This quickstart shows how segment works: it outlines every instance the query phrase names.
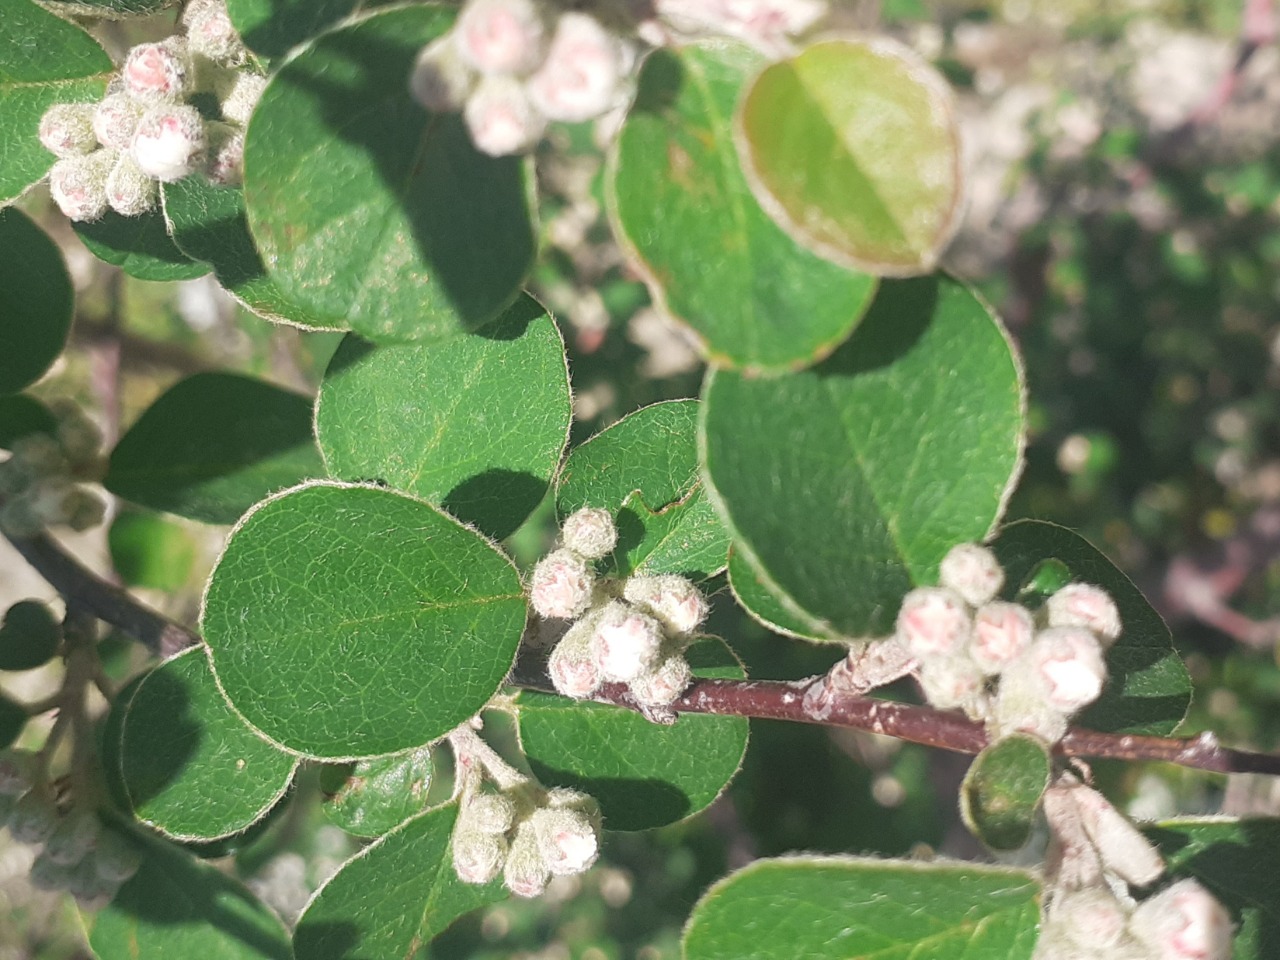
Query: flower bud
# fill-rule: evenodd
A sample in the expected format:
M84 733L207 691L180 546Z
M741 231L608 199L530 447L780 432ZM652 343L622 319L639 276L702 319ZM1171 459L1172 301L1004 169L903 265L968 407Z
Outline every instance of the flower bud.
M95 493L82 487L75 486L62 502L63 523L75 532L82 532L97 526L103 522L106 509L105 501Z
M457 19L454 39L459 55L470 66L483 74L526 74L542 61L545 46L545 26L539 9L533 0L468 0Z
M970 659L963 657L933 658L922 662L917 675L924 695L929 704L939 709L967 708L975 706L984 689L984 677L982 671Z
M1201 884L1192 879L1183 879L1139 904L1132 916L1130 929L1137 938L1152 948L1161 960L1228 960L1231 956L1232 923L1228 912Z
M99 834L93 859L93 864L97 874L106 884L122 884L132 877L138 870L142 862L142 855L131 843L115 831L104 829Z
M1043 793L1041 803L1045 818L1052 835L1052 841L1046 854L1045 875L1054 879L1058 888L1064 890L1096 887L1103 882L1102 865L1097 851L1084 829L1079 808L1075 801L1074 793L1080 782L1072 776L1063 775Z
M73 404L63 410L58 410L57 440L70 467L82 467L94 461L103 443L103 435L96 423L81 411L79 407Z
M528 81L529 96L536 108L548 118L559 121L576 122L588 120L606 111L617 97L619 82L624 70L624 54L619 41L605 30L597 20L583 13L567 12L560 17L545 60Z
M82 103L58 103L49 107L42 116L38 130L39 140L45 148L60 158L72 157L89 153L97 148L98 142L93 129L93 119L97 105Z
M608 510L600 508L584 508L575 512L565 519L562 528L562 538L565 547L587 560L598 560L610 554L616 545L618 536L612 515Z
M248 70L239 70L228 74L227 78L218 91L221 113L225 120L242 126L247 124L267 83L267 77Z
M140 169L130 153L121 153L106 182L106 190L108 202L112 209L124 216L138 216L154 208L158 197L158 183Z
M175 182L190 174L201 164L207 144L204 123L198 111L192 106L161 106L151 110L141 119L130 149L138 166L144 173L164 183Z
M228 14L224 3L214 0L192 0L185 9L182 16L190 51L220 63L231 65L241 63L246 59L247 51Z
M637 702L645 706L654 707L665 707L677 700L692 681L692 672L686 659L679 654L662 660L653 671L641 675L631 681L630 690Z
M92 123L95 136L102 145L112 150L124 151L128 149L146 108L123 92L108 93L96 107Z
M661 575L657 576L633 576L624 583L623 595L628 601L658 619L672 636L684 636L695 630L706 618L709 608L706 600L696 586L686 578L676 575Z
M7 750L0 753L0 795L17 797L27 792L34 784L37 767L34 753L22 750Z
M681 32L707 33L737 37L772 49L787 35L804 31L827 13L826 0L725 0L709 3L690 3L686 0L655 0L655 11L662 19Z
M570 875L583 872L595 862L599 851L599 842L595 827L582 812L569 808L547 808L537 809L529 818L547 866L553 875Z
M540 896L552 876L531 822L527 820L518 825L504 868L504 884L514 895L529 898Z
M114 896L120 886L118 882L103 877L97 867L97 857L92 853L72 867L67 888L83 909L100 909Z
M592 656L602 675L609 680L628 682L649 671L656 663L663 638L662 625L655 619L620 601L612 601L603 609L591 639Z
M511 77L492 75L483 78L468 100L464 109L464 117L475 145L479 150L491 156L504 156L526 151L538 141L545 129L546 120L531 104L522 84Z
M1034 621L1028 610L1017 604L995 601L979 607L974 617L969 649L970 658L989 676L999 674L1031 645L1034 637Z
M594 577L584 560L567 550L555 550L536 564L531 578L530 589L530 600L534 609L541 617L571 619L579 616L586 611L591 599L594 586Z
M494 879L503 868L508 852L508 843L502 833L489 833L468 829L458 829L452 838L452 849L455 872L461 881L472 884L484 884Z
M79 863L94 847L101 828L97 816L89 810L78 810L72 812L60 820L46 843L44 855L56 863L69 866Z
M922 660L950 656L963 650L971 631L970 615L961 597L953 591L944 587L936 588L913 589L904 599L897 618L897 634L913 655Z
M76 221L93 221L101 218L108 208L106 181L117 156L116 152L103 149L86 155L60 160L50 169L49 185L52 198L62 212L70 219Z
M957 593L971 606L977 607L994 599L1004 582L1004 572L994 554L990 549L977 544L968 543L954 546L942 560L939 577L941 584Z
M1071 796L1078 809L1083 828L1099 854L1103 867L1129 884L1143 887L1151 883L1164 872L1165 864L1157 849L1147 838L1098 791L1081 784L1072 789Z
M36 856L30 867L29 878L31 885L37 889L52 892L58 892L68 890L77 860L69 863L53 859L45 850Z
M14 840L26 844L43 844L52 834L59 822L59 817L52 799L39 789L32 789L18 799L8 819L8 827Z
M1106 675L1106 668L1099 642L1089 630L1073 627L1060 627L1043 631L1037 635L1032 645L1010 670L1031 670L1034 684L1039 686L1048 705L1067 714L1073 713L1096 700L1101 692Z
M469 828L482 833L493 834L505 834L513 825L515 814L515 806L511 799L504 794L482 792L474 795L465 804L462 816Z
M205 170L206 175L210 182L219 186L239 186L243 178L243 160L245 141L244 130L225 123L210 122L206 127L209 142L208 159Z
M7 500L0 508L0 530L13 537L23 538L36 536L44 530L44 524L33 508L29 499L25 496Z
M65 452L58 440L46 433L32 433L19 438L12 445L13 457L28 466L35 477L66 474L69 468Z
M591 696L600 686L604 679L595 661L592 649L592 640L598 618L589 617L574 625L558 643L548 660L548 671L557 692L577 700Z
M451 34L436 40L420 51L410 78L410 91L415 100L432 112L440 113L461 111L475 85L476 77L472 71L459 56Z
M171 37L164 41L140 44L131 49L121 70L126 93L144 103L171 103L181 100L191 91L192 68L185 40L178 37Z
M1045 605L1049 625L1053 627L1082 627L1093 632L1108 646L1119 637L1122 627L1119 611L1110 596L1098 586L1082 583L1071 583L1051 595Z
M1049 923L1056 928L1072 943L1092 951L1107 950L1119 946L1125 935L1129 917L1128 912L1111 891L1103 885L1067 890L1055 899ZM1088 956L1099 956L1095 953Z

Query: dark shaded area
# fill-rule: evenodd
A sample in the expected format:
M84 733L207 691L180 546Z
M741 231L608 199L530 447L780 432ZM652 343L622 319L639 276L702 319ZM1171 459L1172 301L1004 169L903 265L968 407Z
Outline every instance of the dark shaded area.
M548 483L529 473L495 468L485 471L459 483L443 498L441 506L454 517L472 525L494 539L503 539L515 531L538 505L546 493Z
M364 934L354 923L328 921L300 924L293 936L293 948L295 956L312 960L325 960L343 958L358 960L367 954L354 955L350 952L364 939Z
M938 299L938 280L936 275L903 280L883 279L869 309L851 337L811 371L819 377L850 377L890 365L909 352L924 333L933 319Z
M348 14L358 5L354 0L258 0L258 6L265 2L270 11L255 25L243 31L243 40L255 53L268 58L280 57L296 46Z
M53 434L56 430L57 423L52 413L37 400L22 394L0 397L0 449L10 449L15 441L22 437L35 433Z
M191 698L187 688L170 670L155 670L146 676L144 696L131 696L127 701L116 701L123 713L119 726L121 752L117 760L131 807L136 809L165 790L182 772L199 748L204 736L204 725L191 711ZM131 731L136 740L130 740ZM190 655L204 656L198 652Z
M673 784L661 780L628 778L585 778L573 771L556 768L530 756L528 760L535 775L544 784L568 787L586 792L597 800L603 809L615 811L608 816L608 829L625 831L646 829L652 822L674 822L687 815L693 807L690 798ZM642 821L630 820L624 811L635 807L642 807L646 810Z

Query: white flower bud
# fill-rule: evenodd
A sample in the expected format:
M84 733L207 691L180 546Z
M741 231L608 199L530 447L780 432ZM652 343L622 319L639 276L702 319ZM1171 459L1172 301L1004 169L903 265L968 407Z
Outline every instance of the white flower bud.
M913 655L922 660L953 655L962 651L970 635L971 625L970 614L961 597L953 591L944 587L934 588L925 587L913 590L904 597L897 619L897 634Z
M477 81L474 73L463 61L456 50L451 34L438 39L420 51L410 78L410 91L415 100L432 112L440 113L461 111Z
M97 867L97 857L91 853L72 868L67 888L82 908L89 909L98 909L105 905L115 894L120 884L103 877Z
M503 871L505 884L509 891L518 896L528 898L540 896L552 875L531 822L527 820L518 825Z
M102 145L113 150L123 151L129 148L138 125L146 110L144 106L123 92L115 92L107 95L96 107L92 123L95 136Z
M44 525L40 518L34 511L28 497L11 498L0 507L0 528L9 536L23 538L36 536L43 531Z
M77 810L62 818L47 841L44 853L53 862L69 866L79 863L94 847L100 831L100 826L97 816L89 810Z
M541 62L545 46L545 26L539 7L531 0L468 0L457 19L454 40L459 54L468 65L484 74L526 74Z
M475 884L486 884L498 875L507 860L508 846L506 839L499 833L490 833L467 829L458 829L452 839L452 852L455 871L459 879L466 883Z
M602 822L599 806L595 799L588 794L571 788L557 787L546 791L543 805L554 809L572 809L583 813L593 825L598 832Z
M97 105L82 103L59 103L49 107L42 116L38 130L39 140L45 148L60 158L72 157L89 153L97 148L97 140L93 127L93 119Z
M100 832L93 860L94 867L99 877L108 884L122 884L132 877L140 868L142 861L142 855L133 845L114 831L105 829Z
M192 0L184 11L182 19L191 51L220 63L231 65L241 63L246 59L247 51L228 14L225 5L217 0Z
M104 520L106 507L105 501L95 493L82 487L75 486L63 500L61 510L63 517L62 522L75 532L83 532L101 524Z
M112 209L124 216L138 216L154 208L159 194L157 182L140 169L130 153L121 153L106 182L106 190L108 202Z
M18 799L8 819L8 827L14 840L26 844L42 844L49 839L59 822L59 817L52 799L39 789L32 789Z
M1034 637L1034 621L1029 611L1017 604L995 601L984 605L978 609L974 617L969 650L970 658L988 675L995 675L1001 672L1030 646Z
M1232 923L1229 913L1203 886L1193 879L1183 879L1138 905L1132 917L1130 929L1135 936L1153 949L1159 960L1228 960L1231 956Z
M242 126L247 124L267 83L267 77L248 70L240 70L227 75L227 82L221 85L218 91L221 113L225 120Z
M643 674L631 681L630 690L636 701L645 706L654 707L665 707L677 700L693 680L690 666L683 656L677 655L662 660L653 671Z
M565 519L562 528L562 538L565 547L588 560L598 560L610 554L617 544L618 534L610 510L599 508L584 508L575 512Z
M1029 669L1041 689L1048 705L1067 714L1073 713L1096 700L1100 694L1106 677L1106 668L1100 644L1094 634L1082 628L1062 627L1043 631L1037 635L1032 645L1011 669Z
M612 601L603 609L591 639L592 656L602 675L609 680L628 682L651 670L656 663L663 638L662 625L655 619L620 601Z
M530 99L541 113L553 120L579 122L591 119L607 110L617 97L620 79L624 71L624 54L619 40L606 31L597 20L583 13L569 12L561 15L543 65L529 78L528 87Z
M826 0L713 0L709 2L691 3L686 0L655 0L655 12L680 32L719 34L736 37L772 48L787 35L802 32L827 13Z
M69 863L53 859L46 849L36 856L30 867L29 878L31 885L37 889L52 892L64 891L69 889L74 868L78 860Z
M522 83L510 77L493 75L484 77L469 98L464 109L464 117L476 148L491 156L505 156L526 151L539 140L546 127L546 120L531 104Z
M144 115L135 133L131 148L132 155L138 166L144 173L164 183L174 182L188 175L201 165L207 145L204 122L196 108L186 105L157 107Z
M968 543L954 546L944 558L940 567L940 581L943 586L955 591L971 606L978 607L994 599L1004 582L1004 572L992 551L977 544Z
M1118 947L1125 936L1129 918L1128 912L1111 891L1103 885L1065 891L1054 900L1050 923L1075 945L1096 951Z
M1055 627L1081 627L1090 630L1108 645L1119 637L1122 627L1119 611L1110 596L1098 586L1082 583L1071 583L1051 595L1046 602L1046 612L1049 625Z
M192 68L185 41L178 37L171 37L163 41L138 45L131 49L121 70L126 93L145 103L176 102L185 97L191 90Z
M1071 795L1079 811L1080 820L1086 833L1097 850L1105 869L1132 885L1145 886L1151 883L1164 872L1165 864L1156 847L1098 791L1081 784L1073 789Z
M588 617L574 625L558 643L548 660L548 672L557 691L563 695L575 699L581 699L591 696L600 686L604 679L595 661L591 643L598 617Z
M52 198L59 208L69 219L77 221L93 221L101 218L108 208L106 181L117 156L116 152L103 149L86 155L60 160L51 167L49 185Z
M59 418L57 429L57 438L68 465L74 467L83 467L94 461L103 443L103 435L96 423L81 411L77 405L72 404L63 409L56 410Z
M1075 791L1080 782L1068 775L1060 778L1043 793L1041 804L1053 840L1046 854L1045 875L1054 878L1059 889L1080 889L1098 886L1103 882L1102 865L1096 848L1084 829L1079 808L1075 801Z
M595 828L586 815L577 810L562 807L537 809L529 818L546 863L552 875L571 875L583 872L595 862L599 851L599 840Z
M28 466L34 477L65 474L68 470L68 462L61 444L50 435L43 433L34 433L18 438L12 445L13 458Z
M36 769L35 755L29 751L17 750L7 750L0 753L0 795L17 797L27 792L33 786Z
M540 616L548 618L571 619L579 616L585 612L591 600L594 584L594 577L584 560L567 550L555 550L536 564L531 578L530 589L530 600L534 609Z
M482 792L476 794L466 801L461 817L469 828L482 833L493 834L505 834L513 825L515 814L515 806L511 799L504 794Z
M922 662L917 675L926 700L931 705L939 709L971 708L975 706L984 689L984 675L977 665L965 657L933 658Z
M208 123L206 128L209 139L208 159L205 171L208 180L217 186L238 186L243 180L243 160L245 141L244 130L228 124L216 123Z
M683 636L692 633L707 617L709 610L708 602L695 585L686 578L676 575L661 575L657 576L632 576L624 584L623 594L627 600L659 620L672 636Z

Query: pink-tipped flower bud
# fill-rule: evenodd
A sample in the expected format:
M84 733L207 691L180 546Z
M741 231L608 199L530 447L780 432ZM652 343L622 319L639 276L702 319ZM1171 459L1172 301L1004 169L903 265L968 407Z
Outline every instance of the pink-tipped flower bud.
M913 655L922 660L951 656L963 650L971 632L971 618L963 599L953 591L944 587L934 588L925 587L913 590L904 597L897 619L897 634Z
M210 182L219 186L238 186L243 180L243 163L245 140L244 130L228 124L216 123L208 123L207 128L210 143L205 173Z
M623 592L626 599L644 611L657 618L672 636L684 636L693 632L707 617L709 609L706 599L694 584L686 578L676 575L660 575L656 576L633 576L625 582Z
M1032 645L1018 663L1017 667L1031 670L1035 682L1041 689L1047 704L1068 715L1095 701L1100 694L1106 677L1106 668L1099 642L1091 632L1082 628L1064 627L1046 630L1037 635Z
M460 828L454 834L451 844L455 871L458 878L466 884L484 884L494 879L502 870L508 856L508 845L505 837L498 833Z
M518 896L528 898L539 896L544 890L552 875L531 821L526 819L517 826L515 837L511 844L503 872L505 885L509 891Z
M71 220L85 222L98 220L109 208L106 189L106 182L117 157L116 152L103 149L86 155L60 160L52 166L49 177L49 185L52 198L62 212Z
M79 863L94 847L100 831L100 824L96 815L89 810L76 810L61 819L50 836L45 846L44 855L56 863L69 866Z
M692 671L686 659L681 654L663 659L653 671L641 675L633 680L630 685L630 691L638 703L649 707L665 707L677 700L692 681Z
M656 619L621 601L611 601L602 611L591 639L591 653L605 679L621 682L629 682L652 669L656 664L663 638L662 626Z
M138 871L142 862L142 855L136 847L115 831L103 829L99 835L93 859L95 870L105 883L118 885L126 882Z
M192 0L185 9L182 16L190 51L225 65L241 64L247 57L247 51L228 14L225 4L219 0Z
M1184 878L1154 896L1140 903L1133 913L1130 926L1131 932L1144 943L1149 945L1160 960L1227 960L1231 957L1232 923L1227 910L1196 880Z
M432 112L441 113L461 111L476 83L476 75L461 58L457 51L451 34L438 39L420 51L410 77L410 92L416 101Z
M991 549L975 544L970 543L954 546L941 562L939 578L942 585L955 591L971 606L978 607L994 599L1004 582L1004 572Z
M221 114L226 121L243 126L247 124L267 84L267 77L248 70L238 70L227 75L227 82L219 85L218 94Z
M204 122L196 108L184 105L158 107L149 111L140 122L132 142L131 153L138 166L145 174L165 183L176 182L197 169L203 161L207 143Z
M572 808L546 808L537 809L529 818L545 862L553 875L571 875L583 872L595 862L599 851L599 840L596 829L585 814Z
M459 54L468 65L481 73L515 75L528 73L541 62L545 48L545 26L539 6L532 0L468 0L457 19L454 40Z
M107 95L96 107L92 123L95 136L103 146L113 150L123 151L128 149L139 124L146 111L144 106L123 92L115 92Z
M565 547L588 560L598 560L610 554L617 544L618 534L610 510L599 508L582 508L566 518L562 527L562 538Z
M785 36L806 30L826 14L828 5L824 0L715 0L711 2L691 3L686 0L656 0L655 11L663 19L680 32L707 33L737 37L773 50Z
M136 99L147 103L176 102L185 97L191 89L192 67L185 41L178 37L172 37L160 42L144 43L131 49L121 70L126 92Z
M1047 621L1051 627L1082 627L1095 633L1104 644L1108 646L1118 638L1122 628L1120 614L1114 602L1108 594L1098 586L1082 583L1071 583L1051 595L1046 602Z
M541 138L546 126L546 119L531 104L522 83L510 77L493 75L484 77L469 98L464 109L464 117L476 148L491 156L504 156L524 152L532 147Z
M1066 890L1055 899L1048 926L1075 945L1093 951L1104 951L1119 946L1125 936L1130 913L1105 885ZM1097 952L1087 956L1101 956Z
M535 566L530 583L530 601L535 611L544 618L573 619L586 611L590 603L595 583L594 576L583 559L567 550L556 550L546 556Z
M89 153L97 148L98 142L93 127L93 119L97 105L81 103L58 103L48 108L42 116L38 131L40 141L45 148L60 158L73 157Z
M465 801L461 817L469 829L489 834L505 834L513 824L515 816L515 805L506 794L482 792L475 794Z
M112 209L124 216L137 216L147 212L155 207L159 194L157 181L142 171L130 153L121 153L106 182L107 200Z
M927 703L939 709L976 708L977 702L984 691L984 674L970 659L964 657L931 658L921 663L917 676Z
M1071 796L1078 809L1082 826L1099 854L1104 869L1132 885L1145 886L1151 883L1164 872L1165 864L1156 847L1098 791L1081 784L1072 789Z
M591 696L600 686L605 679L595 661L592 649L592 641L597 621L596 617L589 617L574 624L555 647L548 660L548 671L557 692L574 699L581 699Z
M13 839L20 843L35 845L45 843L53 833L60 821L59 815L52 799L41 789L33 789L19 797L10 813L7 825Z
M996 601L982 605L974 615L969 654L974 663L989 676L999 674L1031 645L1034 637L1034 621L1029 611L1017 604Z
M1052 841L1046 854L1045 875L1054 877L1058 888L1065 890L1097 887L1103 883L1102 864L1096 848L1084 829L1079 808L1075 800L1075 791L1079 786L1079 780L1068 774L1062 776L1044 792L1041 803L1045 818L1052 835Z
M625 56L619 40L608 32L597 20L583 13L567 12L560 17L545 60L528 81L529 96L539 111L548 118L560 121L579 122L591 119L605 112L618 96L619 85L625 66Z

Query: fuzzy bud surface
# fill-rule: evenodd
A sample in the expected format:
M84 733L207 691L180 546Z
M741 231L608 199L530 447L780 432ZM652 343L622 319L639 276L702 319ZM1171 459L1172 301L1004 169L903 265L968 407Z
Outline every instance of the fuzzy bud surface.
M692 672L687 661L682 655L667 657L651 672L641 675L631 682L630 691L637 701L645 706L656 707L665 707L677 700L693 680Z
M232 81L220 95L220 108L223 116L226 120L239 125L247 124L267 83L266 77L246 70L234 72Z
M978 607L994 599L1004 583L1004 572L991 549L970 543L954 546L944 558L940 567L940 581L942 585L955 591L971 606Z
M546 556L535 565L530 584L530 598L533 608L540 616L548 618L569 619L579 616L586 611L591 599L594 586L594 577L584 560L567 550L556 550Z
M141 44L131 49L121 70L126 93L138 100L153 103L178 101L189 93L191 68L185 44L180 38L171 38L165 41Z
M451 34L434 41L419 52L410 79L410 92L416 101L432 112L456 112L461 110L475 84L475 74L462 60L455 48Z
M623 592L626 599L658 619L673 636L683 636L691 633L706 619L709 609L706 599L694 584L686 578L676 575L659 575L655 576L633 576L626 581Z
M1083 583L1071 583L1051 595L1046 602L1046 611L1049 625L1055 627L1081 627L1091 631L1108 645L1119 637L1122 627L1119 611L1111 597L1099 587Z
M203 119L194 107L181 105L155 108L144 115L134 136L131 151L138 168L147 175L165 183L175 182L190 174L201 164L207 144Z
M244 61L247 51L229 16L224 4L218 0L193 0L185 9L182 17L191 51L223 64L235 64Z
M94 132L97 139L104 147L121 151L128 149L138 125L146 111L143 106L123 92L110 93L96 106L92 122Z
M98 146L93 127L93 119L96 109L96 105L79 103L53 104L42 116L38 130L40 142L45 148L60 158L72 157L92 152Z
M49 187L52 198L62 212L71 220L85 222L98 220L105 214L109 206L106 189L107 178L114 165L116 155L114 151L99 150L87 155L64 159L54 164L49 174Z
M483 78L464 106L464 117L476 148L491 156L504 156L522 152L533 146L545 130L546 120L531 104L523 85L512 77L491 74Z
M917 674L926 700L937 709L951 709L968 707L974 704L984 688L984 677L980 669L968 658L956 657L927 660L922 663Z
M570 875L583 872L595 862L599 851L599 843L595 828L584 813L574 809L565 807L556 808L546 807L533 812L530 820L547 866L553 875Z
M103 881L110 884L121 884L131 878L138 870L142 861L141 854L127 841L118 834L110 830L103 830L99 835L93 861L96 872Z
M1138 905L1133 915L1131 929L1138 938L1151 946L1161 960L1228 960L1231 956L1232 923L1228 912L1203 886L1193 879L1183 879Z
M528 898L539 896L552 876L531 820L526 820L518 825L503 871L504 883L509 891L518 896Z
M515 814L515 807L510 798L502 794L488 793L478 793L472 797L465 807L464 815L467 826L481 833L496 834L505 834L513 825Z
M1030 665L1049 705L1066 713L1072 713L1093 702L1100 694L1107 674L1100 644L1091 632L1081 628L1063 627L1041 631L1023 659Z
M663 636L661 625L657 620L620 601L612 601L603 610L591 639L592 656L602 675L607 679L622 682L629 682L651 669L656 663Z
M524 74L536 67L541 60L545 45L543 18L533 0L469 0L457 18L455 40L459 54L468 65L485 74Z
M598 560L610 554L616 545L618 534L610 511L600 508L583 508L567 517L562 527L562 536L565 547L588 560Z
M615 99L624 66L621 45L597 20L583 13L569 12L560 16L545 62L529 79L529 94L535 106L550 119L571 122L579 122L591 119L606 111Z
M897 633L912 654L922 660L953 655L961 651L968 640L971 628L970 616L962 598L952 590L944 587L932 588L926 587L912 590L904 599L897 618Z
M495 878L503 868L508 852L507 840L499 833L488 833L477 830L462 829L455 832L452 842L453 861L456 874L463 882L473 884L484 884Z
M108 202L112 209L124 216L137 216L154 208L158 199L158 183L140 169L131 154L122 152L107 179L106 188Z
M971 659L988 675L995 675L1020 656L1031 644L1034 637L1034 622L1030 613L1021 605L996 601L984 605L978 609L974 617L969 652Z
M595 617L575 624L557 645L548 660L548 671L557 692L574 699L583 699L594 693L600 686L604 679L592 653L591 641L595 628Z

